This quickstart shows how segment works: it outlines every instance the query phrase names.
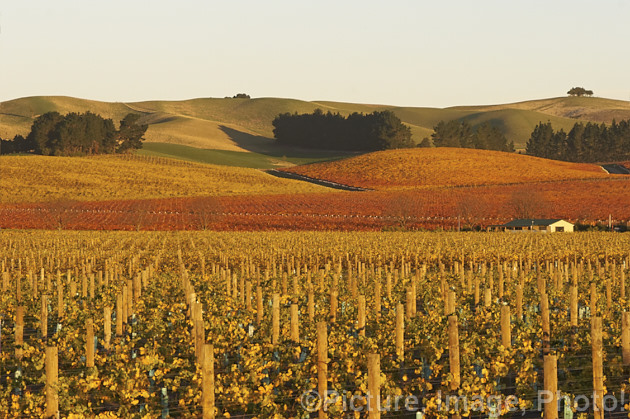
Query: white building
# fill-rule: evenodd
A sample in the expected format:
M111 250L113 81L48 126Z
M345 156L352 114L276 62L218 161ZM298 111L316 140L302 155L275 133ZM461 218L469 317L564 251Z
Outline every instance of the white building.
M513 220L505 224L496 226L491 226L490 229L502 231L525 231L548 232L574 232L574 224L573 224L561 219L516 219L518 220Z

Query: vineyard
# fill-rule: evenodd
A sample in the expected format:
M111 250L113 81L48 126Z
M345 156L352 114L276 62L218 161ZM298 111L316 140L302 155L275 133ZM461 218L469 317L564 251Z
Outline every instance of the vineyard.
M392 150L375 152L336 161L311 164L282 169L284 171L352 186L379 189L396 189L501 185L512 184L530 184L577 180L611 178L599 166L592 164L579 164L545 159L505 152L444 147Z
M503 223L512 219L514 196L525 197L542 196L536 209L545 217L566 219L583 224L607 223L610 214L614 223L630 223L630 179L623 177L606 180L601 179L544 183L535 185L501 185L467 188L446 188L419 190L317 193L303 194L263 194L253 195L80 202L54 202L0 205L0 228L21 228L92 230L216 230L239 231L275 230L344 230L434 229L455 230L459 227L468 229Z
M120 200L200 196L211 196L252 195L264 193L290 193L327 192L328 189L307 183L273 177L252 169L186 162L172 159L131 155L104 155L91 157L10 156L0 156L0 204L28 202Z
M630 370L630 320L626 282L630 260L630 237L606 232L546 235L425 233L157 232L34 232L0 231L0 411L3 417L251 417L303 418L314 417L540 417L577 416L624 417Z

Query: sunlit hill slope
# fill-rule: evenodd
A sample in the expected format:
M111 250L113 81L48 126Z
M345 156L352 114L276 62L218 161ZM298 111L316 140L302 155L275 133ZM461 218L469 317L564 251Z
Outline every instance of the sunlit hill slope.
M129 112L139 113L150 126L146 136L147 142L178 144L207 149L268 152L273 149L272 119L280 113L311 112L317 108L346 115L353 112L371 112L377 110L392 110L411 128L415 141L419 142L431 133L434 125L441 120L459 119L468 121L474 126L487 121L501 129L517 148L523 148L535 125L541 122L551 121L556 128L570 129L576 119L600 122L630 118L630 102L612 100L600 98L556 98L501 105L445 108L403 107L321 101L306 101L278 98L236 99L205 98L177 101L150 101L131 103L114 102L110 103L67 97L54 96L21 98L0 103L0 137L12 138L15 134L27 134L35 117L49 111L57 111L61 113L91 111L118 121Z

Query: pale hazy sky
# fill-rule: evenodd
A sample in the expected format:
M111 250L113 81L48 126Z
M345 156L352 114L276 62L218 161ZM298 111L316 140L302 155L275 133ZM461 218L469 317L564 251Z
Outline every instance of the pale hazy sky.
M0 101L31 95L64 95L110 101L125 101L231 96L242 91L254 97L288 97L309 100L327 100L419 106L444 106L499 103L563 95L572 86L583 86L599 96L630 100L630 0L573 0L347 1L293 1L109 0L0 0Z

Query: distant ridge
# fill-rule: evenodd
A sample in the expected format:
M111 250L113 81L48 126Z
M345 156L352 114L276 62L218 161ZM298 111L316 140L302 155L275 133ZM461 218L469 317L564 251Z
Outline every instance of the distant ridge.
M405 123L410 126L416 142L431 134L433 126L441 120L459 119L468 121L474 126L488 121L501 129L517 148L523 148L534 126L540 122L550 121L556 129L570 129L577 120L600 122L609 122L613 120L630 119L630 102L601 98L565 97L535 100L508 104L477 106L459 106L446 108L404 107L324 101L309 102L293 99L271 98L238 99L204 98L176 101L104 102L61 96L37 96L17 99L0 103L0 138L11 138L17 134L27 134L34 118L46 112L55 111L62 113L90 111L118 121L131 111L143 115L143 121L151 125L146 136L148 142L178 144L207 149L264 152L273 147L272 119L280 113L289 112L307 113L317 109L345 114L356 112L368 113L377 110L392 110Z

